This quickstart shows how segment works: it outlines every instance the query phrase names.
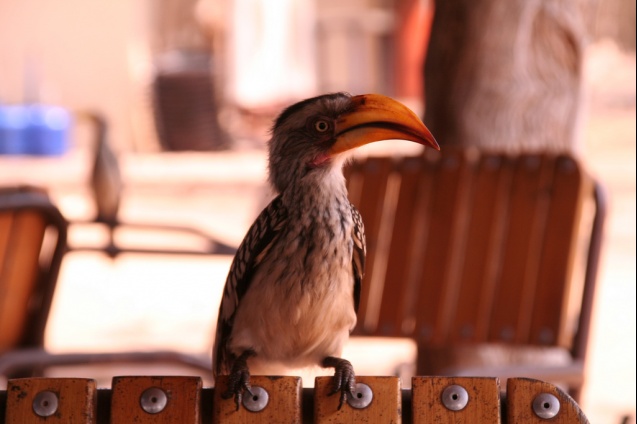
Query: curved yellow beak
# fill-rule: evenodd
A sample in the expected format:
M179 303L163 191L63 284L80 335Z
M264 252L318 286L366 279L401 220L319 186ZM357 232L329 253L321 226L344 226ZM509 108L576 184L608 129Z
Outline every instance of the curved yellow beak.
M353 97L354 107L349 111L341 115L336 123L336 141L330 149L329 154L334 155L370 143L382 140L399 139L412 141L439 150L439 146L432 134L422 122L416 114L400 102L386 96L375 94L366 94Z

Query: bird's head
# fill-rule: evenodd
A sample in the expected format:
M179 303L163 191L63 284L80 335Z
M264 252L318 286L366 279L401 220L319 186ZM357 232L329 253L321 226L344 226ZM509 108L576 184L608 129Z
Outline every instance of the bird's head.
M440 150L433 136L419 118L406 106L388 97L376 94L370 94L354 96L346 93L334 93L307 99L286 108L275 121L269 143L269 168L270 180L277 192L283 192L290 184L312 172L329 172L336 167L340 168L344 161L344 153L359 146L380 140L397 139L408 140Z

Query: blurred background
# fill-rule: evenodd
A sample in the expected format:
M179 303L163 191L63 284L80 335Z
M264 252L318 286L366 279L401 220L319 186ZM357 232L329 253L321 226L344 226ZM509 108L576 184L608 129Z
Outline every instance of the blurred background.
M78 1L0 0L0 106L22 104L58 105L73 113L69 143L48 155L0 154L0 185L31 184L47 188L71 225L70 245L95 246L96 252L70 252L64 259L44 343L51 352L173 349L209 357L220 294L232 256L124 253L112 258L98 248L109 242L109 233L104 227L81 224L102 213L92 171L96 159L117 164L113 184L120 197L116 209L121 221L189 226L211 235L223 245L236 246L271 194L266 184L265 144L272 119L283 105L328 91L377 92L398 98L421 115L443 146L464 143L487 147L563 149L575 152L609 191L610 213L605 235L585 388L581 405L592 422L616 422L635 411L635 3L623 0L562 0L556 3L491 0L472 10L465 1L442 2L436 10L433 0L236 0ZM120 244L200 250L203 241L192 235L168 235L142 229L117 231L115 240ZM540 125L501 128L482 112L486 109L514 111ZM547 103L528 105L523 87L549 86ZM85 369L85 376L102 377L107 385L111 375L134 374L134 368ZM407 343L394 349L401 362L413 360L415 348ZM108 126L107 147L99 144L99 122ZM411 152L411 145L399 145L398 151Z

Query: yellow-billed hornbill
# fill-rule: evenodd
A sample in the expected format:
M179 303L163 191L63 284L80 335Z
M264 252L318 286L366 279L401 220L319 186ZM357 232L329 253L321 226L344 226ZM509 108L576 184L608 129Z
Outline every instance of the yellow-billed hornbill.
M348 393L353 394L355 383L354 371L350 362L340 358L341 350L355 324L365 260L365 240L362 219L348 199L342 168L348 150L376 141L390 139L409 140L438 149L435 139L416 115L402 104L388 97L373 94L354 96L344 93L334 93L307 99L285 109L275 121L269 143L269 180L278 195L261 213L248 231L233 261L227 278L219 313L213 357L214 375L230 374L225 398L234 397L238 409L244 391L250 392L249 368L261 364L279 363L292 367L315 365L335 368L333 393L341 392L339 409Z

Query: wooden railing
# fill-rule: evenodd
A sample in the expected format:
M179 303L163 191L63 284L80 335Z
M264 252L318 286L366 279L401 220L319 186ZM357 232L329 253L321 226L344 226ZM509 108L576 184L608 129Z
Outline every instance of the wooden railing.
M488 424L513 423L581 424L589 422L576 403L560 389L546 382L521 378L507 380L506 393L502 393L497 378L448 377L414 377L410 390L402 389L397 377L357 377L357 393L338 411L338 396L328 396L332 377L317 377L315 389L303 389L299 377L252 376L253 396L245 396L242 408L237 411L233 399L223 400L220 395L226 385L226 379L222 376L217 383L220 390L203 387L200 377L154 377L114 377L111 389L97 389L95 380L75 378L32 378L9 380L6 391L0 391L0 424L61 423L69 424L84 423L124 424L167 423L183 424L216 423L415 423L423 424L446 423Z

